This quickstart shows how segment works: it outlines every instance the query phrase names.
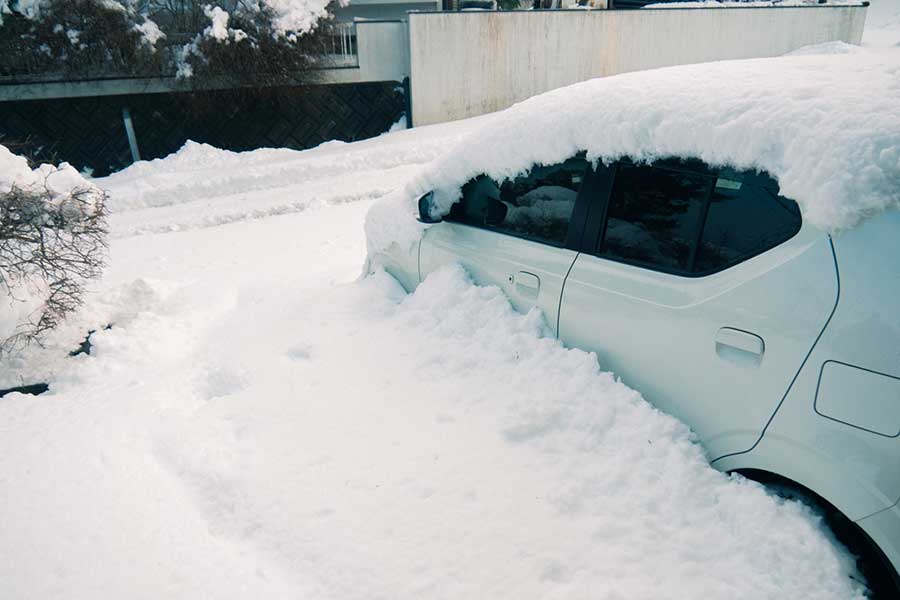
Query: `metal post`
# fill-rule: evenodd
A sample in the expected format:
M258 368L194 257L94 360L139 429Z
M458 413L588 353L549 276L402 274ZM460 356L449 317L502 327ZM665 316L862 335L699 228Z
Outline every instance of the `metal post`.
M122 115L126 133L133 163L141 160L136 137L133 126L129 108L123 106Z

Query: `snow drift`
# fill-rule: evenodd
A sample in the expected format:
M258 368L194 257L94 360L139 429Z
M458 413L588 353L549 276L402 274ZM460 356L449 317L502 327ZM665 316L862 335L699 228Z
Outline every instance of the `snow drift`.
M778 179L783 194L797 201L807 222L831 232L850 227L870 213L900 206L900 52L862 50L841 55L826 47L822 52L769 59L718 62L632 73L587 81L537 96L499 113L450 152L433 163L403 190L386 198L372 212L366 226L372 252L397 241L407 245L420 237L422 228L415 220L415 202L419 195L434 190L437 210L444 215L458 198L461 185L480 172L499 179L513 177L535 164L554 164L584 149L590 159L608 162L626 156L643 161L672 156L698 158L710 164L766 171Z

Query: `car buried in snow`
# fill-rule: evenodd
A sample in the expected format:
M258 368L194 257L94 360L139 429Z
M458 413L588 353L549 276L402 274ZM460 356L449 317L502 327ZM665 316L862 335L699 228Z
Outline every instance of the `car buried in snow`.
M755 479L819 507L836 534L855 553L876 597L900 597L900 256L899 118L887 108L895 98L859 110L883 110L884 118L850 133L847 98L860 83L849 74L862 68L879 98L878 58L853 62L841 57L807 56L673 68L591 81L537 97L503 113L400 194L396 206L418 206L419 236L370 246L370 268L383 267L409 291L442 265L459 262L477 284L500 286L518 311L542 310L549 327L565 345L595 352L602 367L614 372L656 406L692 427L715 468ZM796 75L808 87L849 78L814 105L821 113L812 119L789 82ZM700 117L681 107L702 104L709 90L692 90L684 82L705 79L719 83L721 104ZM367 226L372 239L399 213L374 211ZM749 113L747 139L730 139L722 133ZM621 90L651 89L659 98L637 99ZM874 200L855 212L850 190ZM816 157L791 156L792 144L798 144ZM843 144L870 145L873 154L839 147ZM895 199L877 204L882 193Z

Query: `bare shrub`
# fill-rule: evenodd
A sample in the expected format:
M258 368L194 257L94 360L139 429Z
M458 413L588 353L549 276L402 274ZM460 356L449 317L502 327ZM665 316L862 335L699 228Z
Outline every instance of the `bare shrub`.
M58 326L63 319L82 305L85 286L89 281L100 276L105 265L107 228L105 218L105 193L92 186L79 187L59 196L45 182L45 186L24 188L14 185L7 191L0 194L0 298L6 297L6 301L35 303L39 306L4 339L0 339L0 356L34 342L40 344L43 335Z

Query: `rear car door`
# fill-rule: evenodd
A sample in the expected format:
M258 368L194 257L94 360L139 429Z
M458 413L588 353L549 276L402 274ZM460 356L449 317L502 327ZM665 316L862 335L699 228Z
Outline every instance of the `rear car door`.
M536 306L542 310L551 329L556 332L560 296L565 276L575 259L583 230L587 206L585 182L590 181L591 165L582 157L574 157L562 163L548 166L536 166L522 176L500 182L483 175L472 180L463 187L461 198L444 221L429 228L421 242L419 261L421 279L445 264L459 263L468 271L477 284L498 286L504 290L517 310L525 312Z
M745 451L755 444L831 315L837 299L837 275L829 236L803 223L796 203L779 195L776 181L763 174L711 168L698 161L671 160L644 165L623 161L597 173L605 182L591 205L582 253L573 264L563 292L558 335L566 344L597 352L602 368L613 371L655 405L685 421L697 433L713 459L724 454Z

